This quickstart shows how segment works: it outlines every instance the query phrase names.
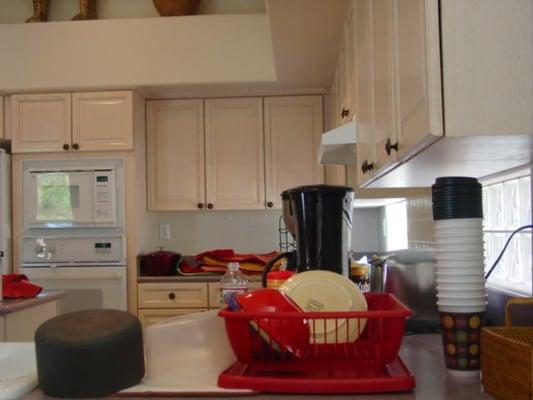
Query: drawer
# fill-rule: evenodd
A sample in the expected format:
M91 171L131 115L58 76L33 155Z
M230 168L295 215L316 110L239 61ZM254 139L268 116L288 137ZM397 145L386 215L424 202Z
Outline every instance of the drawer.
M186 314L202 311L207 311L207 308L201 309L189 309L182 308L178 309L138 309L138 316L144 328L164 320L167 319Z
M144 283L138 284L138 308L208 308L208 292L207 283L200 282L198 283L180 283L173 282L169 283Z
M221 308L220 297L220 285L219 281L214 283L208 283L209 289L209 308ZM262 286L260 281L249 282L249 290L253 290L259 288Z

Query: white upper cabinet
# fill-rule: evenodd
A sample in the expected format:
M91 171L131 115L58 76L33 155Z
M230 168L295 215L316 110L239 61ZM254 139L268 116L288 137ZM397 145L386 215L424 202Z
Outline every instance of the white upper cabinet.
M192 210L204 207L205 199L204 125L203 110L203 100L159 100L147 102L147 160L148 206L150 210Z
M72 135L73 146L77 146L81 150L91 151L106 150L128 150L133 149L133 93L129 91L117 91L115 92L98 92L74 93L72 98L73 104Z
M372 9L373 81L373 103L374 121L373 125L374 157L375 169L379 170L388 164L397 160L397 152L398 148L396 126L394 95L394 63L392 25L388 23L391 19L392 5L392 0L372 0Z
M439 65L440 57L439 53L438 32L437 1L415 0L393 0L393 12L392 19L387 19L389 25L393 25L393 35L395 42L396 63L395 67L397 90L396 104L398 108L399 128L399 155L403 156L412 151L414 147L425 142L425 147L443 135L441 113L440 70ZM437 102L433 108L431 102Z
M112 92L68 93L29 95L11 95L11 127L12 149L13 153L79 151L128 150L133 149L133 92L128 91Z
M205 100L206 168L206 200L208 209L265 209L265 186L263 118L262 98L236 98L234 99L211 99Z
M11 109L12 149L13 153L56 152L70 150L71 140L71 93L59 93L55 94L23 95L11 95Z
M363 181L375 169L374 160L374 133L373 129L374 117L374 91L372 47L372 0L360 0L356 2L356 21L355 23L357 31L356 38L356 68L357 72L356 87L356 106L357 136L357 170L358 182Z
M322 183L324 179L323 167L318 164L318 151L320 140L320 136L324 129L323 125L322 96L288 96L286 97L271 97L265 98L265 135L266 157L266 190L267 206L281 208L280 193L286 189L301 185Z

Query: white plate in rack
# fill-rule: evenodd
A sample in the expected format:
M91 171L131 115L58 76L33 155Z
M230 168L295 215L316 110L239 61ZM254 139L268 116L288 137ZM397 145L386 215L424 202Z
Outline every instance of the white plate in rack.
M314 312L365 311L368 309L365 297L354 282L339 274L323 270L315 270L298 273L286 281L280 286L279 290L288 296L305 311ZM316 344L327 343L342 343L355 341L366 327L366 318L356 319L338 318L340 319L308 320L311 332L311 342Z

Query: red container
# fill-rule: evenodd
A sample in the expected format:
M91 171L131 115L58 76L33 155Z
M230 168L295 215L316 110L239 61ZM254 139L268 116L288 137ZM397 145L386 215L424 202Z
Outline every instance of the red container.
M365 293L369 311L355 312L293 312L261 313L220 311L219 316L225 318L227 332L230 342L238 361L231 367L219 376L218 385L225 388L238 388L279 393L356 393L402 391L412 390L415 385L414 378L399 358L398 353L404 333L406 318L413 313L392 294ZM289 336L291 324L300 323L304 320L311 326L335 322L336 329L334 336L349 337L348 332L340 336L337 331L362 327L359 337L353 342L318 343L312 338L307 352L302 358L296 358L288 351L275 345L272 341L266 342L262 333L250 328L250 324L257 325L259 320L264 324L278 326L282 335L284 328ZM366 327L361 321L366 318Z

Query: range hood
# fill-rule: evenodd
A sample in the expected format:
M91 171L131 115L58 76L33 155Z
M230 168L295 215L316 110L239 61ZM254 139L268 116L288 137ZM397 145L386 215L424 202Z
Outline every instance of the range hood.
M350 122L329 131L325 132L321 135L321 141L319 151L319 164L331 164L354 165L356 162L356 154L357 128L356 121L352 120Z

